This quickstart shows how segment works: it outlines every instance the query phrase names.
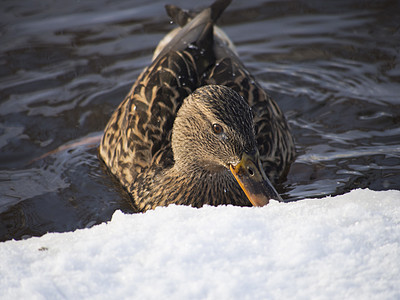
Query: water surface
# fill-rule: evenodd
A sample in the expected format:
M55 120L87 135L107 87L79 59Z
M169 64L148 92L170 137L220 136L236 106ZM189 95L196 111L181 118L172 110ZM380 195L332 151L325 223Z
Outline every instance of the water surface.
M91 226L109 220L116 208L130 213L129 199L102 167L95 147L86 145L74 146L37 160L43 154L82 139L100 135L113 111L122 100L141 70L149 64L153 50L159 40L173 27L164 11L164 1L97 1L91 0L66 3L52 0L23 2L5 0L0 5L0 240L18 239L53 231L63 232ZM400 189L400 38L399 5L397 1L268 1L234 1L221 18L220 24L235 43L241 59L284 111L292 128L297 144L298 156L287 177L277 188L287 201L341 194L353 189L366 187L376 190ZM187 8L199 8L199 1L172 1L171 3Z

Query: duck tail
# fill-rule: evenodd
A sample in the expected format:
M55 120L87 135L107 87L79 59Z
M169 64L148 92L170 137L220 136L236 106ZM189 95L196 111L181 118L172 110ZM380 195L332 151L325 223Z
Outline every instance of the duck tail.
M171 31L159 44L155 52L153 61L155 62L163 57L172 51L182 51L189 48L191 55L196 56L196 65L200 74L213 62L215 61L214 40L214 25L225 9L230 4L231 0L216 0L211 6L192 16L190 13L172 5L166 6L167 12L175 22L181 26L178 30Z
M194 18L196 14L183 9L174 5L166 5L165 8L168 15L174 23L178 24L181 27L185 26L190 20ZM211 10L211 18L213 21L215 23L221 15L226 8L228 7L232 0L217 0L208 8L206 8Z
M226 8L228 7L232 0L217 0L210 6L211 10L211 17L214 22L215 23L221 15Z

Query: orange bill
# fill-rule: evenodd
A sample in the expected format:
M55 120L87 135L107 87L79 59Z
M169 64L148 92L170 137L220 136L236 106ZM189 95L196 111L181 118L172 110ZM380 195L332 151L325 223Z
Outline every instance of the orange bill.
M236 179L249 200L254 206L263 206L268 204L270 199L274 199L282 202L282 199L277 192L268 179L261 165L258 151L248 154L244 153L240 162L236 166L230 165L230 169L232 173Z

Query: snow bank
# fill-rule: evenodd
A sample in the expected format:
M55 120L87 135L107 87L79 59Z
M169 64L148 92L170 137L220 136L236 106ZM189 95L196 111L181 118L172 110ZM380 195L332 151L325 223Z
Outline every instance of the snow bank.
M400 191L375 192L368 190L355 190L345 195L315 200L305 200L287 204L274 202L263 208L245 208L229 206L196 208L175 205L142 214L128 215L116 212L109 223L69 233L51 233L39 238L0 243L0 298L10 299L23 298L79 299L83 298L108 299L120 298L141 299L323 299L400 299Z

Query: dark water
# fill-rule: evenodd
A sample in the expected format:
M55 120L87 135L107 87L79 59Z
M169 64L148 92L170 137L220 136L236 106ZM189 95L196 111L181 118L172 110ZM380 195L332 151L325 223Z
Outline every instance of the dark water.
M18 239L51 231L69 231L108 221L116 208L131 212L126 196L103 170L97 158L95 147L75 146L30 163L34 159L61 146L100 134L112 113L142 69L149 63L153 49L159 40L173 27L164 13L164 1L98 1L91 0L66 2L50 0L18 1L1 0L0 20L0 240ZM400 9L398 1L234 1L222 17L220 24L235 43L243 61L276 100L287 116L297 141L299 155L286 180L278 188L288 201L311 197L342 194L352 189L367 187L374 190L400 189ZM170 1L186 8L199 8L200 1Z

